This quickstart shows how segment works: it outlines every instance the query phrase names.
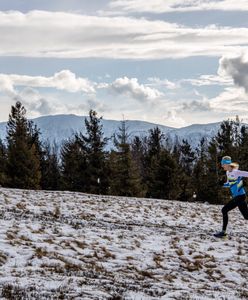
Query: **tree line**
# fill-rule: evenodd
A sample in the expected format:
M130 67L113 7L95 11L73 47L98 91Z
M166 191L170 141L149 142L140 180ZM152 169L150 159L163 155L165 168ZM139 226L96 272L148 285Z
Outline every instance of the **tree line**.
M102 117L98 117L96 112L91 110L85 120L86 134L80 133L76 134L63 144L59 155L53 146L41 142L39 128L31 121L27 120L25 107L18 101L11 109L7 126L7 136L5 142L0 140L0 185L6 187L26 189L65 190L99 194L167 199L186 201L200 201L212 203L224 203L231 195L221 187L225 179L225 174L220 167L221 156L228 155L238 161L244 170L248 170L248 130L238 119L223 121L216 136L209 141L204 138L200 140L197 148L193 150L187 140L171 145L166 137L158 127L149 130L148 136L142 137L137 136L130 138L126 122L123 120L114 137L114 150L105 151L108 139L104 137L103 128L101 123Z

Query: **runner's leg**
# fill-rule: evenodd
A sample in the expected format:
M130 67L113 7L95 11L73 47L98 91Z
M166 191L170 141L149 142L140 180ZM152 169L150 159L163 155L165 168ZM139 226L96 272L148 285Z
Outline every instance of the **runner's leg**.
M237 207L238 205L236 201L236 198L233 199L229 202L222 208L223 220L223 231L226 231L227 226L228 222L228 212Z
M238 200L238 207L241 213L246 220L248 220L248 208L247 203L245 199L246 198L245 195L242 195L243 197L240 196Z

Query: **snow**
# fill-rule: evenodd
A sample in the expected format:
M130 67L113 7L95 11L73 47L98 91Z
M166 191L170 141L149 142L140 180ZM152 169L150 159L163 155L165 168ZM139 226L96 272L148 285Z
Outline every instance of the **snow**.
M32 191L0 188L0 298L22 299L48 299L52 297L68 299L119 299L145 300L151 299L248 299L247 279L248 275L247 259L248 243L247 224L238 210L231 211L229 227L230 237L226 240L217 240L211 235L221 228L221 207L202 203L187 203L175 201L94 195L70 192Z

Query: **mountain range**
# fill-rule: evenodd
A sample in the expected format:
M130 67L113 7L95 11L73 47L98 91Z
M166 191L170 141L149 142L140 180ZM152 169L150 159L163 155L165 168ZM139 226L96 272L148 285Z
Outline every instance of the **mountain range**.
M127 120L126 123L128 132L131 138L135 136L144 136L148 135L149 129L152 129L158 126L172 144L177 140L180 142L184 139L188 141L194 149L199 145L201 138L204 137L208 140L214 136L219 130L221 122L205 124L195 124L185 127L179 128L175 128L149 122L134 120ZM79 116L70 114L68 115L52 115L39 117L32 120L37 126L40 129L42 141L47 141L51 144L55 143L60 147L64 141L72 137L76 133L80 132L85 133L85 116ZM104 137L111 138L121 125L121 121L102 119ZM6 122L0 122L0 139L5 140L6 136ZM109 142L108 148L112 148L112 142Z

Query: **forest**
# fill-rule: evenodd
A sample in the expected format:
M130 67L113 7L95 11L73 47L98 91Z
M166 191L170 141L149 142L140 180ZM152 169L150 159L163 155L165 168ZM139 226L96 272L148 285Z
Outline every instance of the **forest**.
M52 146L48 143L41 142L41 133L35 124L27 119L25 107L19 101L12 106L7 125L7 136L5 141L0 141L0 186L5 187L24 189L63 190L105 195L113 195L134 197L206 202L213 204L222 204L229 200L230 196L229 191L222 187L225 180L225 173L221 168L220 161L222 156L227 155L231 156L234 161L238 161L242 170L248 170L248 129L236 116L236 120L226 120L221 123L218 133L210 140L200 139L197 149L193 149L186 139L171 146L166 136L158 127L151 129L145 137L136 136L130 139L127 123L123 120L120 127L112 138L115 148L106 152L106 146L109 141L104 135L101 120L96 111L90 110L89 115L85 120L86 133L77 133L64 143L59 154L56 145Z

